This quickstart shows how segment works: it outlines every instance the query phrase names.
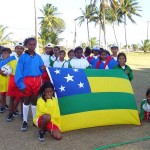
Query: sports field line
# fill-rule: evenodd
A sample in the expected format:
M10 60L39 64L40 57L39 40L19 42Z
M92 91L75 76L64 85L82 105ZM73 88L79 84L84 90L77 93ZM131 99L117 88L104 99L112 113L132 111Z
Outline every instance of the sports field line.
M120 146L134 143L142 141L149 140L150 138L150 136L146 136L148 137L139 138L134 140L122 142L110 144L111 145L106 145L96 148L93 149L95 150L104 150L110 148L112 148Z

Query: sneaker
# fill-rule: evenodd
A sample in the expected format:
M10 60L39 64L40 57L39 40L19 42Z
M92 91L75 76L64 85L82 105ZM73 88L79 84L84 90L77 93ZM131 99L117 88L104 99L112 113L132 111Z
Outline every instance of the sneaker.
M39 138L38 138L40 142L43 142L44 140L44 133L45 135L44 131L39 131Z
M0 113L4 113L5 111L5 107L0 107Z
M18 113L14 112L13 111L13 116L16 117L20 116L19 115Z
M13 114L9 114L7 118L7 122L11 122L13 119Z
M6 110L9 110L9 107L6 103L5 106L4 106Z
M26 131L28 127L28 123L25 121L24 121L21 128L21 131Z

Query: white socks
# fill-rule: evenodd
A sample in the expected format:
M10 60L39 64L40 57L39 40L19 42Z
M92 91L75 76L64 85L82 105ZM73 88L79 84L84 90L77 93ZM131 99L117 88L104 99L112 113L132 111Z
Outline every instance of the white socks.
M26 121L27 122L29 110L29 105L24 105L23 103L23 121ZM36 112L36 107L37 106L31 105L32 114L33 118L35 118Z
M32 105L31 106L32 114L34 120L36 113L36 106Z
M27 123L29 109L29 105L24 105L23 103L23 121L26 121Z

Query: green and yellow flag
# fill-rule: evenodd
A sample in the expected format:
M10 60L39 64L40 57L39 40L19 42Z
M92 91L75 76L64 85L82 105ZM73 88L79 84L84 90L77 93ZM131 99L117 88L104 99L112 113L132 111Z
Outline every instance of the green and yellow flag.
M119 124L129 124L140 125L140 122L136 104L134 95L131 84L126 74L121 70L98 70L90 69L82 70L84 69L49 68L49 73L54 84L58 99L60 110L62 123L61 124L61 131L67 131L98 126L114 125Z

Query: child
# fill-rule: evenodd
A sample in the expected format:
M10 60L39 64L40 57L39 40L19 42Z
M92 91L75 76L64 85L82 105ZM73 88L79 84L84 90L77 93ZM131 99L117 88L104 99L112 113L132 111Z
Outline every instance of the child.
M21 90L24 97L23 112L23 123L21 129L21 131L26 131L28 126L27 120L28 118L29 106L31 102L31 107L33 119L35 117L36 109L36 104L37 100L38 92L41 86L41 76L43 72L44 64L42 59L36 52L35 54L35 50L37 42L35 38L27 38L26 40L25 38L24 45L29 50L26 50L24 54L21 55L18 61L16 69L15 78L15 82L18 88Z
M148 120L149 122L150 118L150 88L148 88L146 94L146 99L143 99L141 103L140 110L140 120Z
M101 50L100 55L100 60L98 61L95 62L97 63L94 63L92 67L95 69L109 69L108 66L108 62L106 61L107 55L107 51L103 50Z
M10 109L9 108L6 103L6 94L8 86L8 84L9 76L8 76L0 69L0 90L1 100L1 104L0 113L3 113L6 109ZM2 51L2 59L0 64L0 68L5 65L6 64L8 64L10 66L9 60L8 62L7 59L8 61L11 53L11 50L8 48L3 48Z
M60 50L59 54L59 58L54 62L53 67L59 68L63 68L66 61L64 58L65 58L66 54L67 53L63 50Z
M53 45L50 43L48 43L45 47L45 48L44 52L45 50L44 54L41 55L41 57L43 61L45 66L48 67L49 67L50 63L50 58L53 54ZM43 83L50 80L46 70L45 70L42 75L42 83Z
M91 57L90 57L87 59L89 63L93 66L94 63L99 60L100 48L98 47L94 47L92 50L94 55Z
M114 44L114 45L111 46L111 50L112 54L111 56L108 56L106 62L107 60L108 64L109 69L113 69L114 67L118 65L117 56L118 50L118 46Z
M82 56L83 52L83 49L80 47L76 47L74 51L75 53L75 58L70 61L71 68L83 69L90 68L91 68L91 67L87 60L82 57L83 55Z
M127 75L130 81L133 79L133 76L131 68L127 65L125 64L127 60L126 55L123 53L119 53L117 59L119 63L118 65L113 68L116 69L120 69L124 71Z
M84 56L87 61L90 57L91 53L91 49L88 47L85 48Z
M59 46L55 46L53 52L54 54L51 56L49 61L50 61L49 67L50 65L52 67L54 63L57 59L59 56L60 47Z
M67 60L64 64L64 68L72 68L70 62L75 56L74 51L73 49L72 49L68 51L68 59L69 57L68 62Z
M45 131L46 131L50 132L53 137L58 140L61 140L61 133L59 129L60 125L60 112L57 100L53 97L54 93L54 88L53 84L49 82L45 82L40 89L39 94L40 97L39 98L37 102L36 116L35 117L33 120L34 124L38 127L40 128L39 133L39 141L44 141L44 137Z
M7 119L8 122L11 122L13 120L13 116L18 116L18 113L17 115L16 110L19 104L19 103L21 99L21 113L22 111L22 105L23 101L21 97L21 92L17 86L16 87L14 76L16 68L17 63L20 56L23 53L24 49L23 44L20 42L16 44L15 49L16 55L13 56L15 56L15 60L9 61L13 64L12 69L13 70L11 75L10 76L9 80L8 87L7 95L10 96L10 101L9 108L10 106L9 113Z

